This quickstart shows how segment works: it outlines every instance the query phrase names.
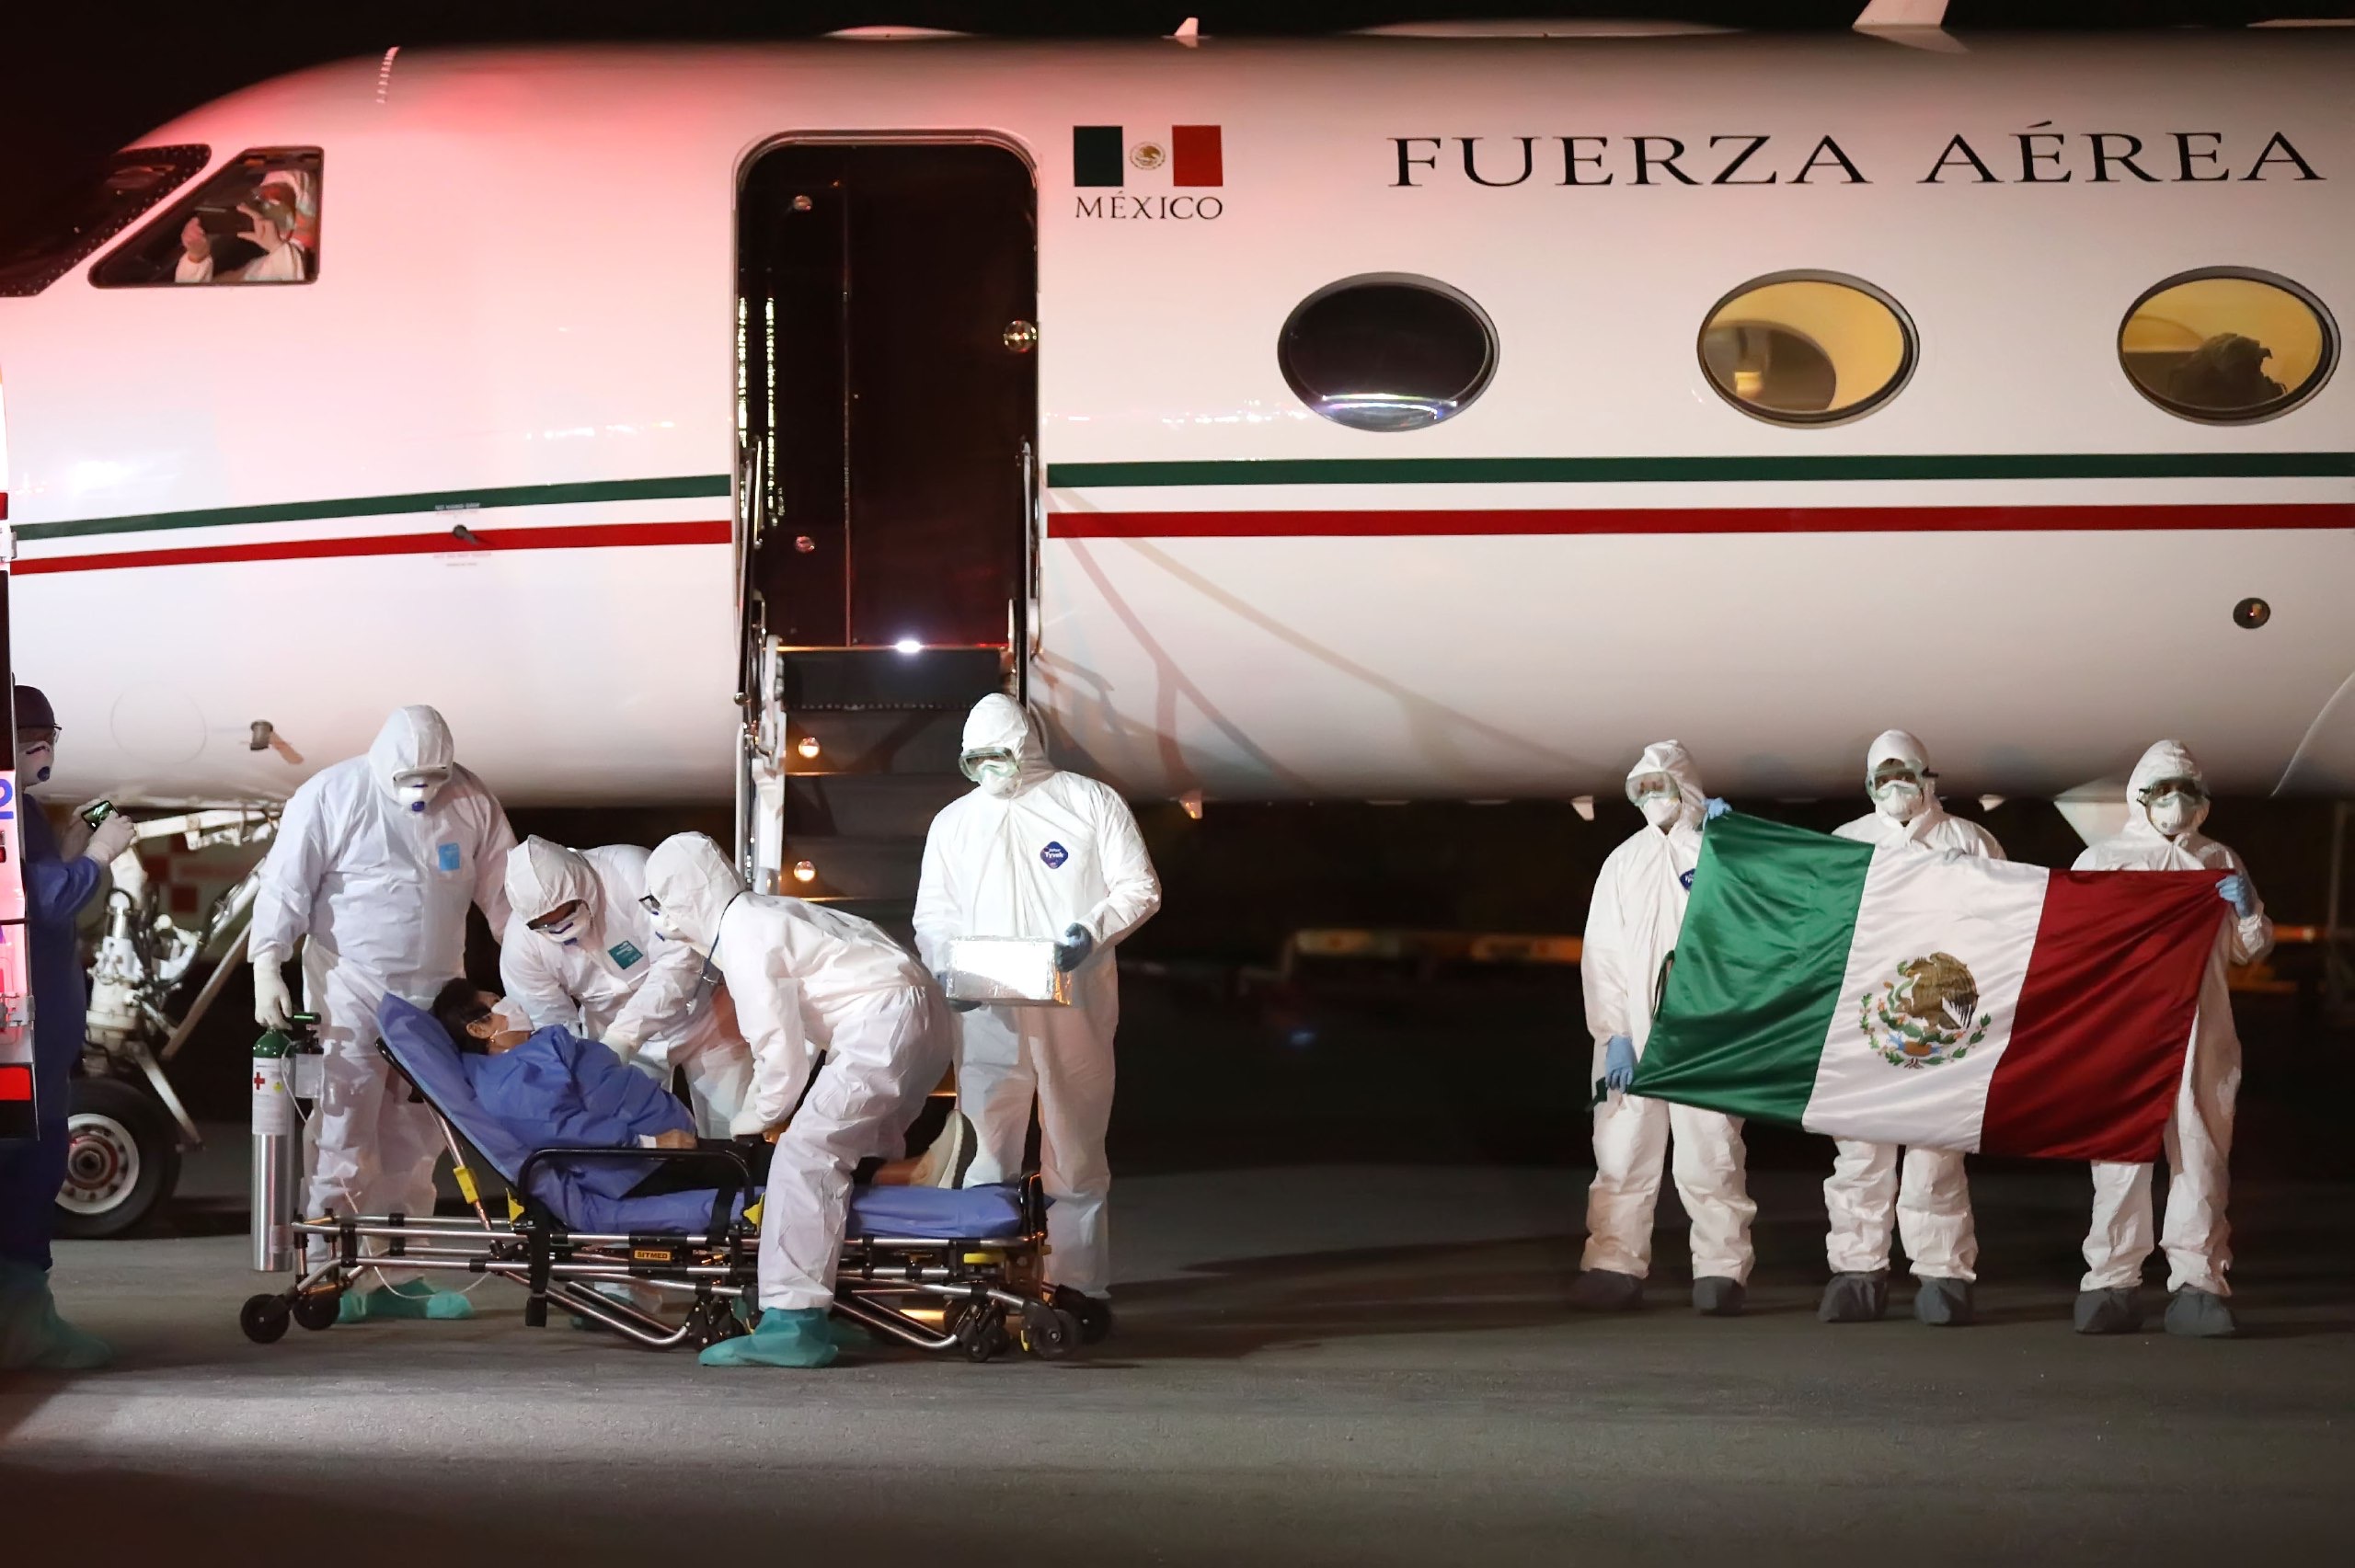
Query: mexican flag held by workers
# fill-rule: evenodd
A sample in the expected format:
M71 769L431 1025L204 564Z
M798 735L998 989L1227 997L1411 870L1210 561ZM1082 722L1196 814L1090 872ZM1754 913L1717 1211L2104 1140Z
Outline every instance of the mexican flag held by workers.
M1707 824L1681 936L1631 1093L1849 1139L1999 1154L2141 1162L2155 1160L2178 1086L2201 977L2227 915L2212 872L2068 872L1894 846L1878 848L1730 812Z

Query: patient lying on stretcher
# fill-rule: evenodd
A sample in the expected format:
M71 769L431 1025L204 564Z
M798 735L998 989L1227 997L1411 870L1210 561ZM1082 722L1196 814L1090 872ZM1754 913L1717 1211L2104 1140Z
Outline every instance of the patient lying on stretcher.
M521 1007L461 978L441 988L430 1011L461 1052L460 1062L482 1110L523 1148L698 1148L692 1113L666 1086L626 1066L607 1047L556 1024L534 1031ZM970 1128L953 1126L927 1157L890 1162L859 1173L859 1180L880 1185L953 1185L962 1172L936 1168L971 1148ZM643 1164L586 1162L577 1167L578 1178L602 1196L615 1198L680 1189L681 1178L666 1173L649 1178ZM747 1151L755 1180L764 1177L768 1149L764 1142ZM691 1185L710 1185L708 1171L686 1175Z

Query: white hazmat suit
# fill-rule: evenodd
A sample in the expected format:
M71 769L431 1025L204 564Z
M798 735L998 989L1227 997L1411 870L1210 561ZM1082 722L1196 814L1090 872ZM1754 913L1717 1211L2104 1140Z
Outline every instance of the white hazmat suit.
M1744 1285L1754 1260L1749 1233L1756 1207L1746 1193L1741 1121L1715 1112L1614 1092L1593 1112L1593 1145L1597 1172L1590 1192L1582 1269L1641 1280L1648 1273L1654 1213L1664 1158L1673 1141L1673 1178L1690 1221L1694 1278ZM1636 800L1637 780L1662 773L1673 780L1680 798L1664 822L1649 821L1607 857L1596 880L1585 930L1580 968L1587 1024L1593 1041L1593 1080L1604 1077L1608 1042L1616 1036L1631 1039L1638 1059L1649 1038L1666 967L1677 943L1700 850L1706 801L1693 761L1680 743L1671 740L1649 745L1628 774L1629 799ZM1592 1304L1634 1305L1633 1297Z
M1828 1214L1827 1261L1834 1275L1883 1274L1890 1266L1892 1221L1916 1278L1974 1282L1977 1248L1963 1153L1839 1139L1833 1173L1823 1185ZM1867 785L1877 809L1837 828L1837 837L1883 847L2001 860L2006 858L1998 841L1981 826L1946 812L1930 785L1925 748L1907 731L1890 729L1873 741L1867 757ZM1918 783L1910 790L1893 785L1877 788L1875 780L1887 764L1907 769Z
M709 956L728 989L754 1061L752 1098L734 1128L746 1135L787 1124L777 1139L762 1210L758 1268L762 1308L804 1311L831 1306L854 1170L866 1158L901 1156L906 1131L949 1068L950 1049L946 1007L927 973L880 930L867 921L797 898L751 894L722 850L705 834L668 838L649 858L646 879L662 934Z
M964 753L1005 751L1008 762L984 771L978 786L937 814L928 834L913 921L920 956L936 974L946 967L948 942L961 937L1061 939L1076 924L1093 945L1072 976L1075 998L1070 1006L983 1007L962 1014L958 1066L959 1107L976 1128L978 1147L968 1185L1010 1180L1020 1173L1034 1091L1040 1118L1040 1182L1051 1201L1049 1276L1054 1283L1099 1298L1110 1287L1106 1139L1113 1096L1118 993L1113 948L1159 909L1160 887L1133 818L1118 793L1099 781L1053 768L1035 724L1014 699L994 693L978 702L963 728Z
M2171 1176L2163 1230L2157 1236L2169 1263L2168 1288L2229 1297L2228 1165L2242 1057L2225 978L2229 965L2257 963L2273 945L2273 927L2252 887L2247 892L2254 912L2238 918L2227 911L2203 976L2178 1098L2163 1137ZM2204 801L2171 833L2161 830L2142 796L2156 783L2201 777L2197 761L2178 742L2162 741L2150 748L2132 771L2128 791L2130 822L2120 832L2086 849L2074 864L2076 870L2214 870L2246 876L2244 864L2230 848L2199 832L2207 810ZM2151 1164L2095 1163L2092 1226L2083 1246L2088 1270L2080 1288L2086 1292L2136 1288L2154 1243Z
M504 933L509 912L500 877L514 837L499 802L474 774L455 763L450 730L436 710L418 704L395 711L365 755L326 767L298 788L284 807L275 841L261 867L249 938L260 1013L284 1004L281 967L301 941L304 991L324 1050L322 1099L309 1125L310 1172L302 1212L432 1213L433 1168L442 1146L435 1121L376 1053L375 1011L387 993L427 1007L442 984L464 972L467 909L480 907L494 933Z
M703 959L690 946L662 938L639 899L646 894L649 852L635 845L609 845L579 852L534 835L510 852L503 878L512 915L500 959L505 990L528 1013L534 1029L557 1025L603 1042L623 1060L668 1086L674 1070L684 1070L702 1136L724 1139L748 1096L752 1074L751 1054L714 1005ZM578 901L582 910L561 925L533 932L529 923Z

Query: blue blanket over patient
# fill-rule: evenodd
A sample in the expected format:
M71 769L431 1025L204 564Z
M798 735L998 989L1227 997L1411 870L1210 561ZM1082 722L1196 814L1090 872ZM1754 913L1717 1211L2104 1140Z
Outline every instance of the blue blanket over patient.
M554 1136L544 1145L526 1145L483 1111L462 1064L461 1054L432 1015L396 997L385 999L376 1019L386 1047L426 1096L481 1153L511 1187L519 1187L519 1173L535 1147L562 1146L569 1140ZM594 1176L576 1162L544 1162L534 1170L530 1195L573 1230L597 1233L705 1232L711 1223L713 1189L640 1196L613 1196L612 1169L626 1169L640 1176L656 1168L650 1160L592 1162L609 1169ZM848 1235L982 1239L1017 1235L1021 1229L1020 1203L1011 1185L960 1189L889 1186L854 1188L847 1228Z

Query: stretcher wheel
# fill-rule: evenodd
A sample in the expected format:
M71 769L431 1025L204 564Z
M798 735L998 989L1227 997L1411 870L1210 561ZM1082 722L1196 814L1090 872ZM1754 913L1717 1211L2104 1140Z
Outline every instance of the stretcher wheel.
M737 1316L733 1303L728 1299L715 1297L700 1301L691 1310L689 1321L691 1336L699 1348L742 1335L748 1332Z
M1109 1303L1070 1288L1059 1286L1053 1291L1052 1305L1059 1310L1071 1313L1077 1321L1082 1345L1096 1345L1109 1336L1112 1326L1112 1315Z
M976 1363L987 1362L1005 1352L1012 1343L1005 1326L1003 1309L993 1307L971 1307L963 1312L954 1332L966 1358Z
M308 1331L323 1331L336 1324L339 1321L340 1293L330 1291L304 1295L297 1299L291 1307L291 1315L293 1322Z
M255 1344L264 1345L275 1343L284 1336L292 1322L292 1314L285 1299L276 1293L252 1296L243 1304L239 1313L239 1326L247 1338Z
M1040 1359L1058 1360L1073 1355L1081 1344L1081 1330L1078 1319L1074 1313L1038 1302L1025 1304L1022 1314L1022 1333L1025 1349Z

